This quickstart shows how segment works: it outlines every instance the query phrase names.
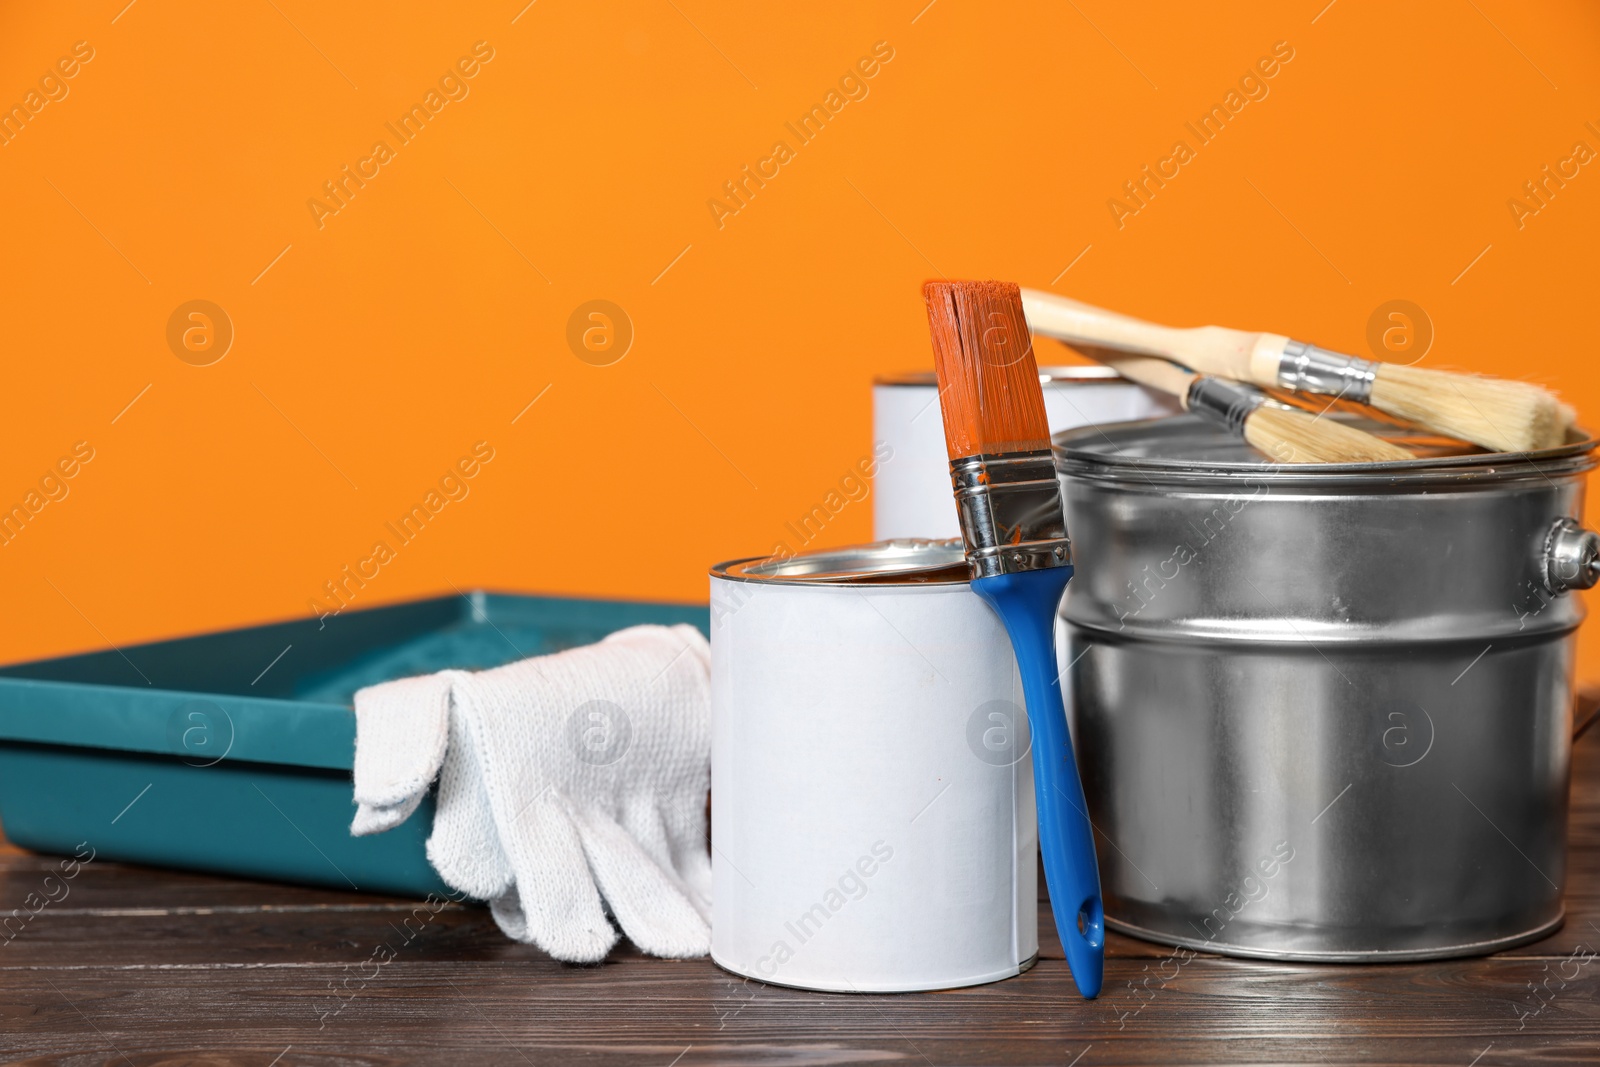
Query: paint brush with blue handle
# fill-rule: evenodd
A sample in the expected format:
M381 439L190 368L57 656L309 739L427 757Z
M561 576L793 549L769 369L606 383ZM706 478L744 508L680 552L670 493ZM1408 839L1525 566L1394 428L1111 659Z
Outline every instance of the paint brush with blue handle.
M1085 999L1097 997L1103 981L1104 930L1102 902L1092 831L1065 717L1053 637L1057 608L1073 570L1061 495L1054 466L1040 380L1018 286L1010 283L929 281L924 287L954 490L973 590L998 613L1010 637L1021 675L1031 736L1040 843L1053 915L1075 983Z

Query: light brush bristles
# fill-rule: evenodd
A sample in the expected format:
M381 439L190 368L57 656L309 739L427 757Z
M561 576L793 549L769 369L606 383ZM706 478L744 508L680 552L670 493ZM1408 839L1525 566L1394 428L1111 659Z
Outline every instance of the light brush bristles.
M1372 384L1371 404L1380 409L1443 434L1472 442L1493 450L1509 452L1534 451L1562 444L1569 424L1561 402L1543 388L1523 382L1384 363Z
M1037 366L1017 284L992 281L929 281L924 288L949 458L1049 450L1050 436Z
M1416 458L1410 452L1385 440L1329 418L1315 416L1303 411L1263 404L1252 412L1244 422L1243 435L1247 442L1277 462L1339 464L1403 461Z

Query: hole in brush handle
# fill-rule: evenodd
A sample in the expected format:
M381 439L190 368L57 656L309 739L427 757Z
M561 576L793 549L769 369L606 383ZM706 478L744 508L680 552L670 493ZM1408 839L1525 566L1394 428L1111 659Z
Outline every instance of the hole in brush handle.
M1077 915L1077 933L1090 948L1099 949L1104 945L1104 919L1102 902L1100 896L1092 896L1081 902Z

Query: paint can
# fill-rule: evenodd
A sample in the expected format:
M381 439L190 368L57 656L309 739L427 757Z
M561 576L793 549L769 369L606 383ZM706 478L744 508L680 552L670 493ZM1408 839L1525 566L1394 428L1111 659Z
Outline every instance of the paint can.
M711 570L713 960L726 970L766 983L837 992L917 991L975 985L1010 977L1030 967L1037 953L1037 834L1029 740L1020 681L1005 630L994 612L971 591L960 541L909 540L720 564Z
M934 372L924 371L878 377L873 384L874 439L886 453L874 477L874 536L881 539L909 537L946 538L960 535L950 484L948 460ZM1111 368L1100 366L1060 366L1039 368L1051 433L1087 425L1097 425L1177 413L1180 409L1173 399L1120 378Z

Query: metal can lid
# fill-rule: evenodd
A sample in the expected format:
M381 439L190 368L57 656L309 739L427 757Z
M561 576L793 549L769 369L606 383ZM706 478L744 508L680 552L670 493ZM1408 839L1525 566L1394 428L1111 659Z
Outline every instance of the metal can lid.
M833 586L844 585L965 585L971 580L960 538L941 540L906 538L845 547L815 550L786 556L760 556L728 561L711 567L712 577L753 583Z
M1323 416L1390 439L1414 452L1415 460L1346 464L1286 464L1273 462L1242 439L1211 422L1189 414L1069 429L1052 436L1057 471L1066 476L1153 484L1152 479L1185 482L1208 482L1246 477L1278 483L1365 483L1499 481L1591 470L1597 441L1586 431L1573 428L1566 443L1550 449L1524 453L1491 453L1423 430L1389 424L1348 412L1329 412Z
M1105 384L1127 382L1113 368L1101 365L1060 365L1039 367L1040 383L1046 386L1068 384ZM937 383L935 372L931 370L922 370L886 374L875 377L872 383L876 386L896 386L935 387Z

